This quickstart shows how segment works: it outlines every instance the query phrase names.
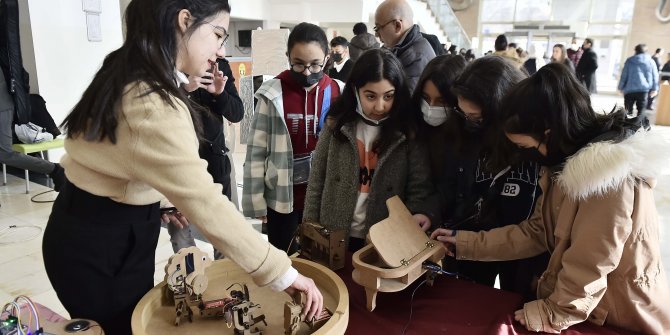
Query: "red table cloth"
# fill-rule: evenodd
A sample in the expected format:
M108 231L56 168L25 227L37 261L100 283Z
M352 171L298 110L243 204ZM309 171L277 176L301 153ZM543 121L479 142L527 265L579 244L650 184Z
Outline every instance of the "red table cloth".
M514 312L524 306L521 295L445 276L438 276L432 287L424 284L416 290L413 302L413 315L405 333L417 335L434 334L466 335L473 334L492 335L501 334L538 334L529 331L514 320ZM344 268L335 272L343 279L348 289L350 302L350 311L349 322L346 334L362 334L401 335L410 317L410 299L413 291L424 278L419 279L403 291L391 293L378 292L376 308L372 313L366 310L366 297L364 288L353 281L351 274L353 270L350 253ZM636 333L610 327L601 327L588 322L583 322L564 331L560 334L575 335L597 334L610 335L631 335Z

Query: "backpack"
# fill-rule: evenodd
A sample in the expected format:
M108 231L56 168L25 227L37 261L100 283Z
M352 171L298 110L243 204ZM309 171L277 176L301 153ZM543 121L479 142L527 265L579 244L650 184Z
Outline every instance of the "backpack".
M16 124L14 128L16 136L22 143L29 144L39 143L53 140L53 135L45 130L47 129L30 122L22 125Z

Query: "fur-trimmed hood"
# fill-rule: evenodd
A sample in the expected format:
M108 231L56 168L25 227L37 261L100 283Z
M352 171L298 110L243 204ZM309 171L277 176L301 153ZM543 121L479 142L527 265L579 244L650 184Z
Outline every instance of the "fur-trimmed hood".
M640 130L633 135L618 143L611 141L594 142L589 144L568 158L563 168L556 176L558 183L572 199L584 199L594 195L602 195L621 186L626 180L635 179L642 179L651 186L654 186L656 177L668 168L670 162L669 155L664 152L670 143L657 132Z

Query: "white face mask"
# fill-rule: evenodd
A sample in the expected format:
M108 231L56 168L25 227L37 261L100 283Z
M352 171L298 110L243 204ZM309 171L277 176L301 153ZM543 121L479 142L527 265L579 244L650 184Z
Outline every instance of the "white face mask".
M357 102L357 106L356 110L359 115L365 120L369 123L376 126L380 126L382 122L389 118L387 116L379 120L375 120L368 117L363 111L359 96L358 91L356 87L354 87L354 92Z
M571 44L571 47L570 48L575 51L577 51L579 48L580 47L576 44Z
M421 109L425 122L432 126L438 126L442 124L446 121L448 117L446 108L442 106L431 106L423 99L421 99L422 103L421 104Z

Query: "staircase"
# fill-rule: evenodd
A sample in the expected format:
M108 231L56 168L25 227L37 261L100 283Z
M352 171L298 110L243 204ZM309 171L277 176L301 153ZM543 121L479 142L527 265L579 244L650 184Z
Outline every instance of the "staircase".
M471 49L471 43L470 39L463 28L447 0L421 0L416 2L425 3L436 19L441 31L448 37L452 44L457 45L460 50L460 48Z

